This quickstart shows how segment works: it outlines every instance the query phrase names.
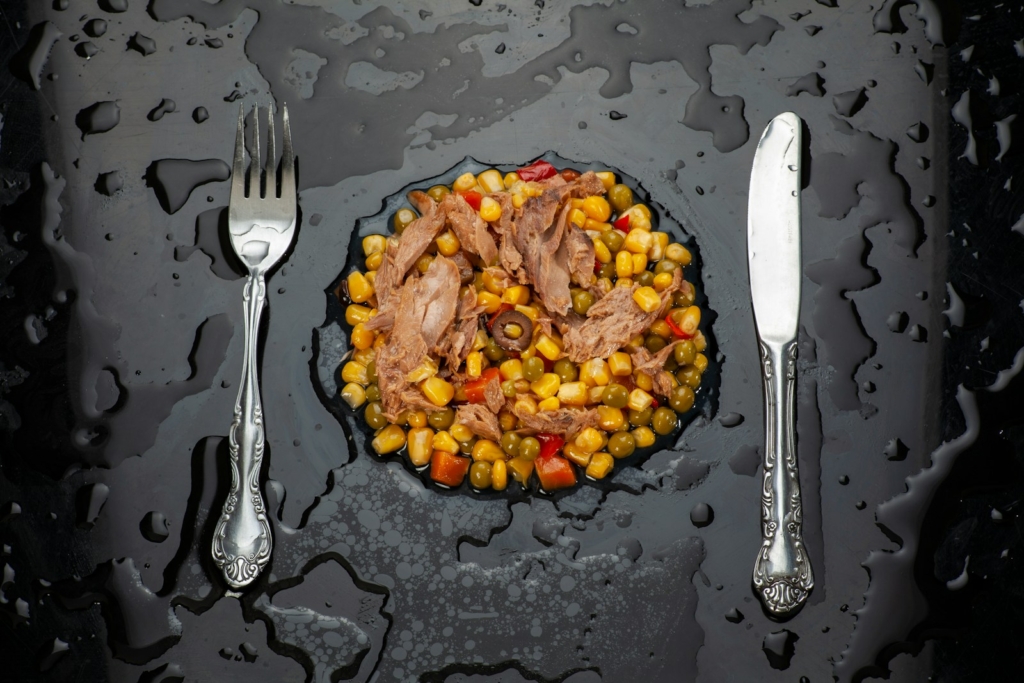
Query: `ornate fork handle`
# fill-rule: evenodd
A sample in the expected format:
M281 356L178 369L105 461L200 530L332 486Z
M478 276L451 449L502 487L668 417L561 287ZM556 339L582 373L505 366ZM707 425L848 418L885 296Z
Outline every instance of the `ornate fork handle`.
M270 559L272 547L272 535L260 486L260 474L265 444L257 365L257 344L260 319L266 300L266 289L263 271L251 268L243 293L245 338L242 376L229 435L229 449L232 483L214 533L213 558L229 585L235 588L244 587L256 578Z
M802 537L802 512L794 429L794 411L797 344L794 340L782 345L768 344L759 339L765 404L765 432L764 475L762 493L762 543L753 570L753 584L768 611L776 617L786 617L802 605L813 587L813 574Z

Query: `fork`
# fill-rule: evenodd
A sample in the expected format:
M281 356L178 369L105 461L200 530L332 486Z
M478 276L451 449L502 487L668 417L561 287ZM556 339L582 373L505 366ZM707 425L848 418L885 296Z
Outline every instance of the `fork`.
M212 546L212 558L231 588L242 588L254 580L270 560L273 542L266 508L260 486L260 476L265 442L257 363L258 334L261 314L266 302L266 275L290 246L294 236L297 213L295 169L287 104L283 109L283 152L281 162L281 189L278 197L273 105L268 109L269 147L265 171L265 196L261 196L259 105L253 107L253 141L248 172L249 190L246 195L244 107L239 108L229 205L229 234L232 248L249 272L243 292L244 324L244 351L242 376L229 435L229 451L232 476L231 486L215 529Z

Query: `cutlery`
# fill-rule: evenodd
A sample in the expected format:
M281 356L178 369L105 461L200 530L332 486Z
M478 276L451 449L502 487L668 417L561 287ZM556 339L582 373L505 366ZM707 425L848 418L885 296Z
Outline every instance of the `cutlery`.
M249 190L246 194L244 109L240 106L236 137L229 205L229 232L232 248L249 273L243 290L244 330L243 371L229 434L229 450L232 479L230 488L214 533L212 548L213 559L231 588L240 588L252 583L269 561L273 543L270 525L260 486L260 476L265 442L257 363L258 334L262 310L266 303L266 275L292 244L297 213L295 169L287 105L283 109L283 151L278 195L273 106L268 109L268 152L265 171L265 191L261 194L259 107L253 106L252 143L248 176Z
M747 243L751 296L760 352L764 401L764 428L765 434L761 512L762 542L754 565L753 585L769 614L780 619L791 615L803 605L813 587L813 573L802 537L802 511L794 427L794 412L797 341L801 283L801 220L800 215L801 119L789 111L773 118L762 135L754 156L749 189Z

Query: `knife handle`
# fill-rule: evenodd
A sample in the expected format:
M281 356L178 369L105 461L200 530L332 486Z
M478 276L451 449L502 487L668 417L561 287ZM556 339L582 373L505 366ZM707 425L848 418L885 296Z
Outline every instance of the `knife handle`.
M797 342L793 340L783 344L771 343L759 340L765 407L765 439L762 496L762 542L753 570L753 585L768 612L778 618L788 617L802 606L813 587L813 574L802 537L802 511L794 427Z

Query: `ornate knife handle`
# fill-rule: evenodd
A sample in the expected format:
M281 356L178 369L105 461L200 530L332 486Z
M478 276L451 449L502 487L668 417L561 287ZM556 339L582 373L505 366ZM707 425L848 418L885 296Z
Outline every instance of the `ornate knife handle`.
M232 476L231 486L214 533L212 552L214 562L221 570L227 583L234 588L241 588L252 582L269 561L272 548L272 535L260 486L260 473L264 450L264 430L257 369L257 344L260 319L266 300L266 289L263 273L252 269L248 277L243 294L245 336L242 376L229 435L229 451Z
M813 587L813 574L802 537L802 511L794 428L794 409L797 344L795 340L784 344L770 344L759 340L765 403L765 432L764 473L762 493L762 543L753 570L753 585L769 614L781 618L788 617L802 606Z

